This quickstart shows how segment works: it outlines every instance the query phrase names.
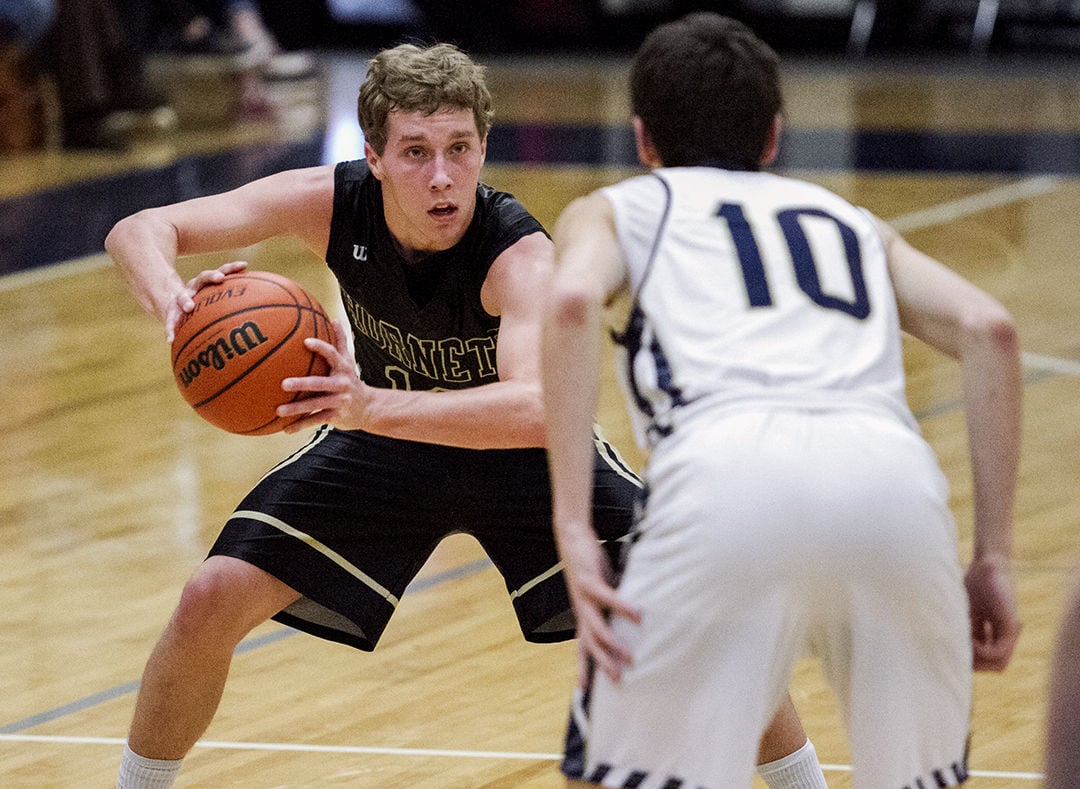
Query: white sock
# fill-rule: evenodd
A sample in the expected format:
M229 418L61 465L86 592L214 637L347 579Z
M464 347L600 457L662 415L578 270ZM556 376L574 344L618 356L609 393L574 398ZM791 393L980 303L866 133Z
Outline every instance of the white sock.
M143 757L134 753L126 743L120 765L118 781L116 789L171 789L182 764L182 760L160 760Z
M808 738L803 746L789 755L757 767L758 774L771 789L828 789L813 745Z

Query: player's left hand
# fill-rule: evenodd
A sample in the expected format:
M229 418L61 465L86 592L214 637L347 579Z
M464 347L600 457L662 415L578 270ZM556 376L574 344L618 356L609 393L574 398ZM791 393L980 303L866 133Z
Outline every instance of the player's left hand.
M965 584L968 593L973 651L973 668L977 671L1002 671L1007 667L1016 645L1022 628L1013 583L1010 562L1006 557L988 556L974 559L965 575Z
M282 389L288 392L310 392L311 396L279 406L276 412L282 418L301 417L287 426L283 432L295 433L313 426L329 424L342 429L361 429L365 427L365 415L376 391L361 380L355 363L349 351L347 332L339 321L333 321L334 344L313 338L306 339L305 344L308 349L319 354L328 362L330 369L326 376L288 377L282 381Z
M245 271L248 265L246 261L232 261L214 269L203 270L194 277L190 279L176 292L172 294L166 302L162 316L164 321L166 334L166 341L171 344L174 338L177 324L184 315L192 312L195 307L195 297L199 290L208 285L222 283L227 275Z

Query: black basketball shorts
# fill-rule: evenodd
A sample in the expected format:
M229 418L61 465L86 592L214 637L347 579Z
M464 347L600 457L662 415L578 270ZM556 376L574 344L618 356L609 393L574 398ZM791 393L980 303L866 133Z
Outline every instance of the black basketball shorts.
M210 554L240 558L272 574L303 596L273 618L294 628L367 651L373 650L406 588L440 541L453 533L467 533L476 538L503 577L524 637L533 642L556 642L574 637L574 622L552 532L549 472L544 449L474 450L387 438L360 431L344 431L325 427L318 430L309 443L272 469L248 494L225 525ZM641 483L614 449L598 436L594 498L594 526L614 557L632 525L634 502Z

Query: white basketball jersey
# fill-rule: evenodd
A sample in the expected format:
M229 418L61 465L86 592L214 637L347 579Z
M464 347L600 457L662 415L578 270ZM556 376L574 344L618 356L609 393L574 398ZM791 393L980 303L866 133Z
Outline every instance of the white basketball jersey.
M680 416L704 405L779 403L827 407L853 405L887 409L917 429L906 403L900 332L895 299L878 230L872 216L818 185L765 173L727 171L713 167L663 168L602 190L613 206L618 237L629 272L633 301L628 322L618 338L623 382L638 441L647 448L676 426Z

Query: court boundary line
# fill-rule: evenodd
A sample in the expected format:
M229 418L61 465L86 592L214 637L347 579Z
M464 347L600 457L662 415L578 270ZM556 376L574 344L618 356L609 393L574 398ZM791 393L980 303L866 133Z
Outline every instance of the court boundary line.
M549 761L560 761L564 754L523 752L369 746L329 745L305 743L276 743L199 740L194 747L207 749L356 755L399 756L418 758L438 758ZM0 742L124 746L125 738L108 737L28 735L0 734ZM1020 780L1041 781L1044 777L1042 773L1017 771L969 770L968 775L972 777L1011 781ZM820 764L823 772L853 772L850 764Z
M1067 376L1080 377L1080 361L1027 352L1023 352L1021 356L1025 367L1042 372L1054 373Z
M900 232L909 232L950 222L1017 201L1045 195L1057 189L1061 182L1059 178L1044 176L1024 179L933 206L927 209L907 213L886 221Z

